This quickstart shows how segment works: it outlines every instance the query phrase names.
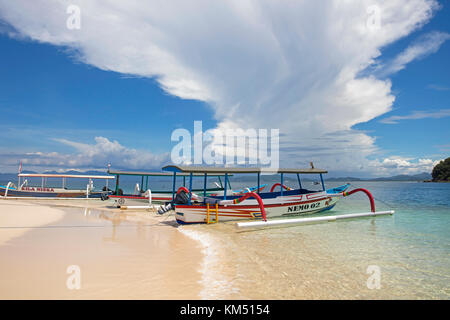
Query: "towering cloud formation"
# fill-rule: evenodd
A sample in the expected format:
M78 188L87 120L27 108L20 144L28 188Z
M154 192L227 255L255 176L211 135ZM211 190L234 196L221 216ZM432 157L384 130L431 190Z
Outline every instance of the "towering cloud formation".
M433 0L407 0L387 1L369 0L347 1L292 1L236 0L218 1L196 0L187 1L87 0L70 1L40 0L0 0L0 18L14 27L13 33L40 41L72 48L80 60L104 70L155 78L164 90L179 97L207 101L214 109L220 128L238 127L245 128L279 128L282 135L280 155L283 165L297 165L312 160L318 165L344 170L367 169L371 162L365 158L377 150L372 137L352 129L353 125L370 120L389 111L394 101L389 80L370 76L358 77L380 54L381 48L407 35L428 21L438 4ZM81 19L80 29L67 29L66 23L69 16L66 11L70 3L80 7ZM402 66L411 60L402 59Z

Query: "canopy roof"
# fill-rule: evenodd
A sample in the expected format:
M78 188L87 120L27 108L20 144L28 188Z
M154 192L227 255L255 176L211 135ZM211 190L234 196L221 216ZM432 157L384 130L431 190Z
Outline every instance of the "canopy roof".
M142 176L173 176L173 173L169 172L147 172L131 171L127 171L109 170L108 173L110 174L117 175L121 175ZM184 176L188 176L191 174L189 173L181 173L177 175ZM201 173L196 174L192 174L195 176L202 176L205 174L203 173ZM225 174L212 174L212 176L222 176Z
M222 175L226 173L238 174L245 173L269 173L304 174L323 174L329 172L322 169L311 168L303 169L291 169L281 168L277 169L267 168L255 168L233 167L228 168L226 167L203 167L187 166L169 165L162 168L163 171L177 172L184 173L207 173L208 175L213 174L220 174Z
M54 178L79 178L98 179L115 179L115 177L114 176L110 176L90 175L78 175L58 174L33 174L21 173L17 175L20 177L35 177Z

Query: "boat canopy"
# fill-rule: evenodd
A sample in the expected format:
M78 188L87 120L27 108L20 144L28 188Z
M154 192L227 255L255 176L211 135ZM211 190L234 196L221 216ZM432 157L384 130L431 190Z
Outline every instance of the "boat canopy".
M170 177L174 179L174 187L175 185L175 180L174 175L177 175L183 178L183 187L186 183L186 177L191 177L191 173L180 173L180 174L169 172L160 172L130 171L126 171L112 170L108 169L108 173L116 176L117 177L116 181L115 194L119 196L119 182L120 176L136 176L141 177L141 182L140 186L141 192L148 189L149 177ZM213 174L209 176L218 177L220 184L220 188L207 189L210 191L217 191L222 189L223 185L220 177L225 176L225 174ZM192 174L192 176L197 177L204 177L204 173ZM164 191L158 191L156 192L164 193Z
M257 174L257 186L260 186L260 178L261 174L280 174L281 179L279 184L281 187L280 195L283 196L284 180L284 174L296 174L300 189L302 189L300 174L319 174L321 180L323 191L325 191L325 186L322 174L329 172L322 169L317 169L312 166L312 168L302 169L290 169L282 168L274 169L270 168L252 167L248 168L242 167L212 167L190 166L169 165L162 168L163 171L173 172L173 200L175 196L175 179L178 174L190 174L189 189L189 204L191 204L192 190L192 179L194 174L204 174L204 189L206 189L206 177L209 175L225 175L225 186L229 185L229 176L233 174ZM224 199L227 200L227 187L224 190Z
M19 176L17 177L30 177L51 178L75 178L96 179L115 179L115 177L114 176L110 176L90 175L77 175L57 174L35 174L21 173L17 175Z
M229 174L227 175L234 174L257 173L269 173L292 174L324 174L328 172L328 171L321 169L311 168L301 169L281 168L277 169L265 168L260 168L228 167L207 167L187 166L169 165L162 168L163 171L167 171L179 173L208 174L208 175L215 174L222 174L220 175Z
M172 177L173 175L172 173L168 172L145 172L131 171L127 171L109 170L108 173L114 175L120 175L141 176L168 176ZM188 176L191 174L189 173L180 173L179 176ZM213 174L213 176L224 176L224 173L220 174ZM198 173L199 174L194 174L194 176L203 176L203 172L202 174Z

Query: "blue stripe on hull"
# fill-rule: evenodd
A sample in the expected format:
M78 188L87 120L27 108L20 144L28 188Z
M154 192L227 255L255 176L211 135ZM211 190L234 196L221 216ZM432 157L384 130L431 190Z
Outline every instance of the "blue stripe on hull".
M319 211L317 212L322 212L330 210L336 205L336 203Z
M203 224L206 222L194 222L188 223L181 220L176 219L176 222L181 225L196 224Z

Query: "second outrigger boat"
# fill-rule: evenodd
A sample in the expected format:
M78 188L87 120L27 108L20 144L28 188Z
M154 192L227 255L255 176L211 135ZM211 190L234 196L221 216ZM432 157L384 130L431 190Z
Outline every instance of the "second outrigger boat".
M109 198L116 200L119 205L123 205L127 200L132 200L148 202L150 195L147 190L151 189L151 197L152 203L166 203L173 200L173 195L172 190L158 190L150 188L153 179L173 178L173 174L169 172L155 172L133 171L129 171L111 170L108 166L108 174L114 175L116 178L116 183L115 188ZM232 190L229 179L225 185L224 185L221 178L223 178L225 174L211 174L208 176L217 178L219 183L215 182L215 187L208 187L204 189L192 189L192 192L197 194L209 196L221 196L225 193L224 189L228 188L228 194L242 195L248 191L246 189ZM121 176L136 177L140 182L135 183L134 193L124 193L120 186ZM186 178L190 178L190 174L186 173L180 173L176 176L181 179L183 187L186 187ZM194 174L193 177L203 177L205 174ZM263 190L266 185L262 185L257 189ZM253 187L250 191L255 191L258 187Z
M295 216L320 212L332 209L341 197L347 196L356 192L361 191L367 194L369 198L372 212L375 212L375 205L372 195L365 189L357 189L347 192L349 184L329 189L325 188L323 176L328 171L314 168L302 169L279 169L274 172L280 175L280 182L273 185L269 192L253 191L249 190L244 195L228 195L224 189L224 194L219 196L200 196L192 192L192 179L193 175L203 174L205 187L207 182L207 176L211 174L223 174L227 183L229 174L256 174L258 187L260 183L260 177L264 169L258 168L233 168L195 167L170 165L163 168L163 171L172 172L174 181L175 181L177 174L189 174L189 189L181 186L177 191L173 187L173 201L164 207L159 208L160 214L174 209L176 221L181 224L198 223L214 223L219 221L236 220L261 219L265 221L270 217ZM304 189L300 178L304 174L319 174L322 190L316 191ZM294 189L285 186L283 177L287 174L296 174L299 187ZM279 192L274 190L280 186Z

